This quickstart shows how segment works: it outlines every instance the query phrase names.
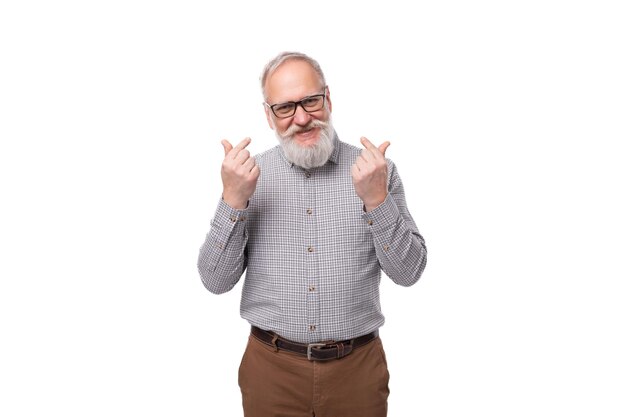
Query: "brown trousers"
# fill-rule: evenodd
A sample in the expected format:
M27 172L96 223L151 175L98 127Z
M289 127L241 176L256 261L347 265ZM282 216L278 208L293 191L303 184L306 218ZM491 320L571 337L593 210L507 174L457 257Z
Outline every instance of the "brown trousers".
M387 405L389 373L381 340L378 338L355 350L344 358L326 361L309 361L305 357L286 351L277 351L272 347L250 336L239 370L239 383L241 390L245 417L385 417L387 413Z

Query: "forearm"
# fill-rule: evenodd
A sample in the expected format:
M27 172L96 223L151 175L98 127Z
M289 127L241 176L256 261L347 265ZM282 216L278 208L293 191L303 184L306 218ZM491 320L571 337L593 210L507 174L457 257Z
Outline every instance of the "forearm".
M247 243L246 222L246 210L235 210L221 200L215 215L211 223L211 228L200 250L198 261L198 269L204 286L212 293L220 294L231 290L239 280L246 266L245 248Z
M425 268L427 260L427 252L424 240L404 206L398 207L393 195L389 194L384 202L374 210L363 214L364 219L371 229L377 257L380 265L385 274L397 284L404 286L410 286L417 282Z

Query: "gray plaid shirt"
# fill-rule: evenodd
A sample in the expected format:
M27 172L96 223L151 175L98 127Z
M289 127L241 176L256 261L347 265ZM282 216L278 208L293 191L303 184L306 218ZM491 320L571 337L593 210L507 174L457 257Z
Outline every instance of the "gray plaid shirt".
M378 329L384 322L379 296L381 269L397 284L407 286L414 284L419 278L426 265L426 246L406 206L402 183L394 165L389 159L389 193L384 203L370 212L364 211L362 202L354 190L350 169L362 150L342 142L335 137L335 147L329 161L324 166L310 170L305 170L288 162L279 145L255 157L261 173L255 192L245 210L234 210L221 200L199 255L198 266L203 284L212 293L222 293L232 289L247 269L241 300L241 315L253 325L301 343L350 339Z

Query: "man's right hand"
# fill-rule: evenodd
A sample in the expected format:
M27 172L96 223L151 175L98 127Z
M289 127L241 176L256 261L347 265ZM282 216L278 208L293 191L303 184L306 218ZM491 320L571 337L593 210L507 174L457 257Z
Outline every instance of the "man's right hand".
M221 174L223 185L223 200L230 206L235 209L245 209L250 198L253 194L260 174L260 170L249 151L245 149L251 142L251 138L246 138L234 147L225 139L221 141L224 148L225 156L221 170Z

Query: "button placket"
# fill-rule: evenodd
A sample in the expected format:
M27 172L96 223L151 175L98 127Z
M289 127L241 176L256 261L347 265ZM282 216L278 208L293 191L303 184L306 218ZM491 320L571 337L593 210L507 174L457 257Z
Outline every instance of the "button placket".
M303 206L302 210L303 222L303 226L302 234L304 246L305 267L305 275L302 289L306 295L306 322L308 334L311 334L311 341L316 341L315 333L319 330L320 302L318 287L319 271L318 265L319 261L317 256L319 243L317 217L314 213L314 207L316 207L316 178L310 171L304 171L302 182L302 200Z

